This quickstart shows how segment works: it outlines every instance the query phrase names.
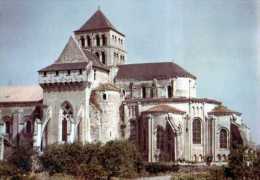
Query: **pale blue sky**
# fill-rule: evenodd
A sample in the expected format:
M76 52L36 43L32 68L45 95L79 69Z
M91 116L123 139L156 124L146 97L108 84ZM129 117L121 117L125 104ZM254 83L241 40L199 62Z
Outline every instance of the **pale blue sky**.
M59 55L72 32L80 27L96 10L99 4L104 13L119 31L125 33L127 39L128 63L139 63L155 61L173 60L198 77L198 96L202 97L215 98L222 101L229 107L243 113L243 117L252 130L254 138L260 144L259 106L257 109L257 94L259 90L257 80L257 50L256 46L257 30L257 0L159 0L101 0L97 1L93 0L38 0L0 0L0 85L13 84L37 84L37 71L53 62Z

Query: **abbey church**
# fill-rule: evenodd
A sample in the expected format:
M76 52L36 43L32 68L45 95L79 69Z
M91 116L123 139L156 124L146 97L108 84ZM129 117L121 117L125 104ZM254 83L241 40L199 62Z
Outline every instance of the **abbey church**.
M53 63L48 66L38 70L39 86L8 86L0 87L0 131L2 135L0 143L0 159L4 158L16 145L32 141L35 149L42 151L47 146L54 143L97 142L105 143L111 140L126 139L134 143L140 151L144 159L149 162L182 160L187 161L204 162L206 157L212 156L214 162L225 162L233 144L250 145L250 130L244 123L240 113L226 107L219 100L197 97L196 93L197 85L197 77L173 62L155 62L140 64L127 64L126 36L116 28L106 17L101 10L97 10L78 30L74 31L60 55Z

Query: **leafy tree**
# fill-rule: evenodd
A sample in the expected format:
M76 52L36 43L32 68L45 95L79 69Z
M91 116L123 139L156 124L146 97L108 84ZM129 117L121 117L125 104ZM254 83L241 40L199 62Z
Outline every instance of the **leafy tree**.
M106 170L108 174L108 179L113 176L119 176L130 177L136 175L136 172L140 171L142 165L140 156L137 150L134 145L126 141L111 141L109 142L108 142L103 146L102 151L99 157L100 160L102 165Z

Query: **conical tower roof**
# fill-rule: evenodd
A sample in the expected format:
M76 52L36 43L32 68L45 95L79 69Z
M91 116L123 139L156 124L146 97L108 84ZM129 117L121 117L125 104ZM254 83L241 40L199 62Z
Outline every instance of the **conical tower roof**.
M98 9L86 22L86 23L81 26L80 29L76 30L75 33L90 31L102 30L106 30L111 29L115 31L124 36L124 34L120 33L112 24L108 19L103 13L102 11Z

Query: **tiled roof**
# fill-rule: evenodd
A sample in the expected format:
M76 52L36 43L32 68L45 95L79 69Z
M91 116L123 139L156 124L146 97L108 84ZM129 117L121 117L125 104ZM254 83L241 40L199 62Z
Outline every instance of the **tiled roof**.
M43 91L41 87L37 85L38 86L4 86L0 87L0 103L11 103L28 102L38 102L42 100L43 98Z
M101 84L96 88L93 90L100 91L120 91L120 89L114 85L110 83L104 83L102 84Z
M179 103L189 103L187 102L196 103L204 103L215 104L220 105L221 103L222 102L213 99L203 98L194 98L178 97L174 97L172 98L148 98L142 99L144 98L136 99L128 99L124 101L127 103L129 103L140 102L144 104L151 103L166 103L170 102Z
M158 63L154 63L134 64L120 65L119 68L116 78L116 80L146 80L161 79L165 79L177 77L187 77L191 78L196 79L196 77L188 72L178 65L172 62L162 62Z
M80 27L81 28L75 31L76 33L81 32L97 30L102 30L111 29L119 33L124 36L123 34L116 30L116 29L103 13L101 10L97 10L87 21L84 25Z
M143 113L171 113L180 114L184 114L185 112L176 108L170 106L165 104L162 104L155 106L147 110L142 112Z
M79 62L75 63L61 63L63 64L55 63L50 65L40 70L39 72L55 71L64 70L74 70L85 69L85 68L88 64L88 62Z
M233 111L222 105L220 105L216 107L211 111L207 113L210 115L214 115L218 116L225 115L233 115L231 114L241 115L241 113L234 111Z

